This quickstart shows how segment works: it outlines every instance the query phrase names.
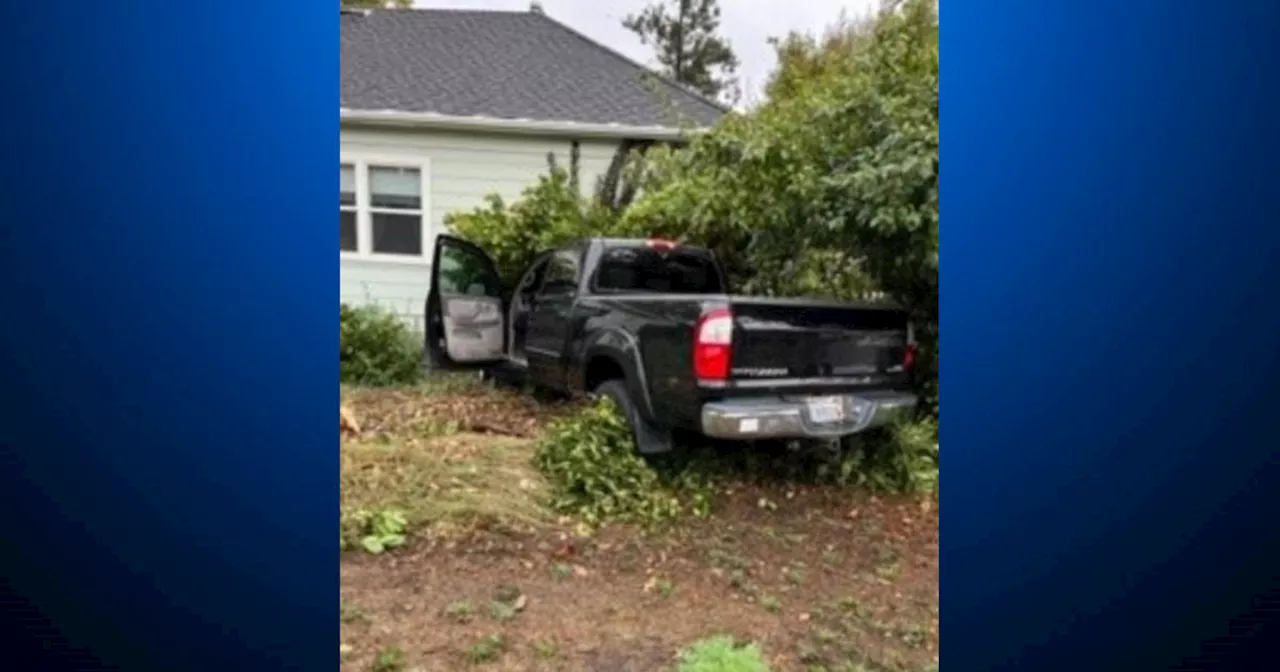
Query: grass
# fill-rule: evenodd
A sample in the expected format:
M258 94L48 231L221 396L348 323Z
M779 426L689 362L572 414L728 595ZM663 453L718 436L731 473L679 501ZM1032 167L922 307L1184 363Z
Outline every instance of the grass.
M558 646L555 641L548 639L538 639L533 644L534 653L537 657L544 660L550 660L556 658L558 654Z
M766 594L761 596L759 600L760 606L770 613L775 614L781 612L782 605L779 599L775 596Z
M404 669L405 665L404 653L397 647L390 646L379 650L373 664L373 672L398 672Z
M340 604L340 620L342 623L355 624L366 624L371 621L365 611L357 605L344 602Z
M515 618L518 612L517 608L514 604L495 600L490 603L490 617L496 621L509 621Z
M523 593L519 587L510 583L503 583L495 588L493 598L495 601L507 603L514 603L522 597Z
M731 637L721 635L708 638L694 643L681 653L677 672L769 672L770 668L766 662L758 645L754 644L739 644Z
M480 394L488 392L484 383L476 373L467 372L465 373L436 373L422 378L412 385L404 385L392 388L382 388L351 384L340 384L340 392L343 398L358 397L362 395L375 395L390 390L426 397L437 396L449 396L463 394Z
M457 623L466 623L471 621L475 614L475 607L470 601L464 600L459 600L452 602L446 606L443 613L446 618Z
M473 664L479 664L491 661L499 656L505 651L506 645L505 639L500 634L487 634L474 642L467 648L467 659Z
M900 565L896 562L890 562L876 566L874 571L877 576L883 579L890 580L897 578L901 571Z
M401 441L360 441L344 443L341 448L341 498L343 512L396 510L402 512L409 532L426 528L439 530L482 522L521 528L534 527L550 520L549 514L541 503L545 490L544 481L530 465L533 444L523 439L463 433L434 437L425 442Z
M344 548L359 548L368 535L369 518L388 511L403 516L406 537L420 536L424 532L445 535L480 525L516 530L532 530L553 519L545 503L548 491L546 481L532 465L536 424L557 410L514 392L493 388L473 374L436 374L412 386L393 388L341 386L341 401L359 422L359 433L344 435L340 450L340 481Z
M517 585L504 582L495 589L489 608L490 617L497 621L509 621L515 618L525 606L527 598Z

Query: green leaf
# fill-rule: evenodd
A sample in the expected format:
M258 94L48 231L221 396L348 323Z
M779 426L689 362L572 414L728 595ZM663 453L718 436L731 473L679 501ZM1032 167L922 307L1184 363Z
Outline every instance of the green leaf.
M376 536L366 536L361 540L361 544L364 550L372 554L381 554L385 549L385 547L382 539Z

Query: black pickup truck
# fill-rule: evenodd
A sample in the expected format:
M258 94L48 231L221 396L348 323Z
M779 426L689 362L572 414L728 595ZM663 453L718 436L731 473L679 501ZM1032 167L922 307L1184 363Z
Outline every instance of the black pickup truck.
M455 237L439 236L435 243L431 286L426 304L426 350L433 366L442 369L516 367L536 386L572 393L596 393L614 398L628 418L641 453L663 452L672 448L672 431L690 430L718 439L839 438L884 424L915 407L917 399L909 390L916 349L907 314L896 307L817 300L750 297L729 294L721 264L709 250L656 240L587 239L538 255L514 289L503 288L490 256L476 246Z

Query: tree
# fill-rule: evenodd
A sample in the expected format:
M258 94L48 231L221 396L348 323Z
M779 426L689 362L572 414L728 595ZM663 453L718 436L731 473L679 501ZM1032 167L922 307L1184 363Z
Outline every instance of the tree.
M879 17L875 14L853 18L843 12L837 22L823 31L820 36L793 32L781 38L772 38L768 41L774 49L778 65L765 84L764 91L767 100L771 100L800 95L807 83L824 81L841 74L852 75L849 69L855 64L855 54L866 48L874 37Z
M733 275L733 285L744 292L783 295L819 294L858 299L879 291L907 307L915 318L922 347L921 366L929 388L936 380L938 273L938 36L936 0L908 0L888 6L869 21L849 23L835 39L793 38L770 85L771 98L748 114L734 117L693 138L686 150L663 155L644 187L644 195L623 216L629 227L715 247Z
M739 62L728 41L717 34L720 24L720 11L718 0L656 0L637 14L629 15L623 19L623 26L639 36L643 44L653 48L664 73L680 83L708 97L721 99L733 95L737 84L735 73Z

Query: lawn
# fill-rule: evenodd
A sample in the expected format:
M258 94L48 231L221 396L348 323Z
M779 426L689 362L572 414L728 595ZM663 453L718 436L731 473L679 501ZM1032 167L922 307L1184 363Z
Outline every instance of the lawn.
M341 558L342 670L354 671L552 670L617 672L679 670L681 652L696 642L718 635L756 644L773 670L936 670L938 619L937 513L933 498L877 497L855 490L799 484L780 478L748 483L722 479L711 515L651 530L615 524L593 532L545 508L547 485L532 463L537 437L549 419L573 410L562 404L486 387L469 378L443 378L410 389L343 389L343 400L359 430L345 431L341 449L344 518L393 510L403 514L403 543L377 554L361 550L359 529L347 533L357 542Z

